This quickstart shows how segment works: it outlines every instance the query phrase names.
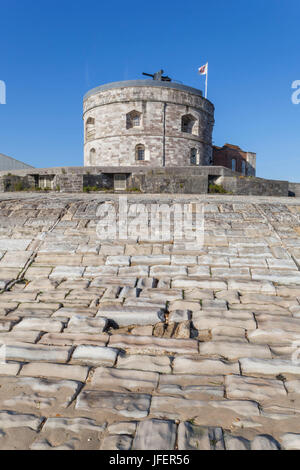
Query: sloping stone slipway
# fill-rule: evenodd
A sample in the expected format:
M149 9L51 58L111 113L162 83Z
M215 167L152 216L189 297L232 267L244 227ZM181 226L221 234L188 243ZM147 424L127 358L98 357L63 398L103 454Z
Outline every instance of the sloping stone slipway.
M193 202L204 218L203 243L178 240L174 235L178 220L174 218L169 236L162 239L149 239L135 226L128 237L100 237L99 232L99 207L118 207L118 194L65 194L3 193L0 202L0 448L42 450L57 449L142 450L300 450L300 200L296 198L203 195L193 196ZM148 207L160 204L190 204L191 195L152 195L128 195L128 202ZM148 211L142 216L147 228L151 223Z

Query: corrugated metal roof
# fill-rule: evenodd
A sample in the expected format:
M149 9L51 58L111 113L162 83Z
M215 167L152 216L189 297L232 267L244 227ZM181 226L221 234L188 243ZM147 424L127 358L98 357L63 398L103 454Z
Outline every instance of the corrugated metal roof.
M35 168L27 164L13 158L0 153L0 171L6 171L20 169L26 169Z

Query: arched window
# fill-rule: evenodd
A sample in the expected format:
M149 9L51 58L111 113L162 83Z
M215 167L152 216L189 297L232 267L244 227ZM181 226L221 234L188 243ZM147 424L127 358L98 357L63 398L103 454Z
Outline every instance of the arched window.
M126 115L126 128L128 129L141 126L141 113L135 110L132 111Z
M196 148L192 148L190 151L190 164L192 165L196 165L197 163L197 150Z
M86 140L88 140L92 139L95 135L95 119L91 117L89 117L86 122Z
M145 159L145 146L141 144L138 144L136 147L136 153L135 157L137 161L144 161Z
M181 123L181 131L186 133L195 134L196 132L196 118L189 114L182 116Z
M93 148L91 149L90 150L89 156L90 158L90 165L95 165L96 150Z
M232 162L232 171L236 171L236 159L233 158L231 164Z

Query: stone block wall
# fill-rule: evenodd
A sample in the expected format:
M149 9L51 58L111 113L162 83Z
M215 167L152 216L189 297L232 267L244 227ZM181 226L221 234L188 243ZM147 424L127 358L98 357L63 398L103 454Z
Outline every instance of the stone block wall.
M268 180L260 178L250 177L223 176L215 180L215 184L221 184L225 190L233 194L242 195L272 196L283 196L287 197L289 194L289 183L286 181L272 180Z
M83 188L83 175L81 174L75 174L69 173L71 174L64 174L56 175L55 187L59 187L61 192L82 192Z
M209 183L221 185L230 194L272 196L283 196L294 195L300 197L300 184L290 183L286 181L270 180L259 178L238 176L230 170L224 167L198 166L173 167L165 168L146 168L142 166L129 167L102 166L104 167L77 167L34 169L34 174L31 170L16 170L12 176L0 171L0 192L29 190L38 187L40 178L47 175L53 177L52 189L57 191L78 193L85 190L114 191L114 174L126 174L126 188L127 192L138 191L143 193L194 194L206 194L209 190Z
M166 174L160 174L148 173L150 174L136 175L132 175L128 182L128 189L138 189L144 193L157 194L161 193L176 194L205 194L208 190L208 177L205 175L201 175L191 176L188 180L181 173L176 176L165 173Z
M35 180L33 176L27 175L23 177L18 175L10 174L9 174L2 176L0 179L0 192L12 192L16 191L27 190L35 187Z
M293 197L300 197L300 183L289 183L289 195Z
M119 86L108 89L110 84L105 87L100 87L87 96L84 102L84 126L85 130L84 159L85 166L133 166L141 164L145 166L181 166L190 165L191 148L197 151L197 164L202 165L210 165L212 161L212 134L214 122L214 105L202 97L200 91L182 85L180 89L176 89L176 84L161 82L159 86L150 80L140 80L130 82L120 82ZM182 132L182 117L186 115L190 116L194 123L192 132ZM128 127L128 121L127 116L132 112L136 112L140 118L138 126ZM141 162L136 160L136 145L143 145L145 149L145 160Z

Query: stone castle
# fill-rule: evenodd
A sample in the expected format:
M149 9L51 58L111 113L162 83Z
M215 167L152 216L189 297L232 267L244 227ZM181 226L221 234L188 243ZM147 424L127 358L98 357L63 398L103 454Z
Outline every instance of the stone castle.
M180 193L203 194L221 189L223 193L279 196L298 195L300 191L297 185L282 181L256 178L256 154L252 152L245 152L237 146L229 144L219 147L213 145L212 136L214 124L214 105L202 95L200 90L173 81L168 77L163 77L161 71L153 75L153 79L134 80L109 83L90 90L84 97L83 115L84 131L84 167L49 168L16 170L12 173L0 172L0 191L11 191L23 189L42 189L75 192L86 190L111 191L137 191L147 193Z
M171 81L163 81L160 74L158 80L134 80L110 83L91 90L84 96L84 166L131 166L142 165L146 167L172 167L196 165L204 166L211 165L223 166L246 175L255 176L256 154L251 152L243 152L239 147L227 144L222 148L211 145L214 122L214 105L203 97L200 90Z
M84 165L89 166L134 166L141 165L157 167L165 167L197 165L211 165L213 160L212 141L212 134L214 122L214 105L202 97L202 91L176 83L156 80L135 80L107 84L91 90L84 98L84 120L85 126Z

